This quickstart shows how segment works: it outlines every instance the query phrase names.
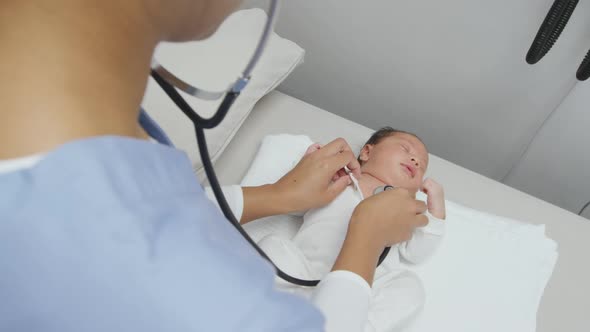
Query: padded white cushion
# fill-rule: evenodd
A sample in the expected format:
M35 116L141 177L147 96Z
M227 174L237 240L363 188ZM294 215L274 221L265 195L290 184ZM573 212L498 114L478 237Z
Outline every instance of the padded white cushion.
M186 43L164 43L159 46L154 57L174 74L200 88L214 91L223 90L237 78L248 62L259 38L267 16L265 12L259 9L239 10L226 19L215 34L205 41ZM267 48L252 75L252 80L236 101L223 122L216 128L206 131L209 150L213 162L217 159L247 117L257 101L277 86L303 61L304 50L293 42L280 37L276 33L271 36ZM150 78L142 105L166 132L176 146L187 152L197 172L201 171L202 167L192 124L159 87L154 80ZM210 117L216 110L221 101L203 101L183 93L189 104L203 117Z
M314 142L307 136L301 135L278 134L280 135L269 135L263 138L262 142L255 158L247 173L242 180L241 186L245 187L250 186L256 186L273 183L280 179L281 177L293 168L304 155L307 149Z

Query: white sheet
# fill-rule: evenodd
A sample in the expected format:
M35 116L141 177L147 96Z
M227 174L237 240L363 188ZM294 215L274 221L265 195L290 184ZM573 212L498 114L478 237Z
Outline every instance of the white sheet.
M473 210L447 201L447 233L438 250L428 262L419 266L411 265L406 266L422 278L427 296L423 314L407 331L536 331L536 316L541 296L554 268L557 258L556 243L545 236L545 227L540 225L530 225Z
M542 293L550 277L557 259L556 244L545 236L545 226L528 224L473 210L451 202L447 202L447 235L439 249L430 260L420 266L407 266L418 274L424 283L427 296L424 311L408 331L535 331L536 315ZM271 174L279 176L289 170L277 171L279 165L292 167L301 156L310 141L300 137L281 136L274 138L270 136L265 138L251 168L246 175L244 184L253 185L273 182ZM299 218L292 216L278 216L248 224L246 229L256 240L273 231L289 238L297 231ZM291 155L285 151L299 152Z

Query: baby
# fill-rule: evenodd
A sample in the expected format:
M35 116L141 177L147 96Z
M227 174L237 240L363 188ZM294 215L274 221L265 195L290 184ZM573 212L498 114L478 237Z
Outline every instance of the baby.
M414 264L424 261L436 248L444 232L445 204L443 187L431 179L423 180L428 164L428 152L422 141L413 134L386 127L374 133L361 150L358 159L361 166L361 176L331 203L324 207L307 211L303 217L303 223L297 234L290 241L271 234L261 239L258 244L281 269L294 276L303 279L322 279L331 269L339 253L346 235L350 218L356 206L366 197L373 195L375 189L387 185L404 188L415 194L421 191L427 195L429 225L416 229L411 240L392 247L387 258L376 271L372 291L372 297L366 331L388 331L401 328L411 321L422 308L425 298L423 287L418 277L401 266L401 259ZM311 293L309 288L295 286L279 280L279 287L308 297ZM320 149L320 145L314 144L307 150L306 155Z

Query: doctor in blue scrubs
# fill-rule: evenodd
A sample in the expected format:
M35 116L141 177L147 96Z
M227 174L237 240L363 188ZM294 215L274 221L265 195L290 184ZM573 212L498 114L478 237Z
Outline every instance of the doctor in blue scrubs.
M208 37L240 2L236 0L4 0L0 2L0 221L0 331L287 331L358 330L366 316L368 298L378 256L385 247L407 239L415 227L426 224L425 207L403 190L388 191L363 201L354 212L345 242L332 272L319 284L312 302L273 289L273 267L256 253L207 198L183 152L149 139L154 127L140 113L140 104L147 82L153 50L159 42L196 40ZM296 168L275 184L259 187L242 188L243 208L241 224L261 217L312 208L330 203L349 183L349 176L337 176L345 165L358 175L360 168L347 143L339 138L303 159Z

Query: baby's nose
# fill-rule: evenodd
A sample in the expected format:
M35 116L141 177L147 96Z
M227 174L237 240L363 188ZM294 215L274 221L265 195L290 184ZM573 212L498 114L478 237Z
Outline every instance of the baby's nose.
M412 160L412 161L415 165L415 166L419 167L420 165L419 161L415 158L410 159Z

